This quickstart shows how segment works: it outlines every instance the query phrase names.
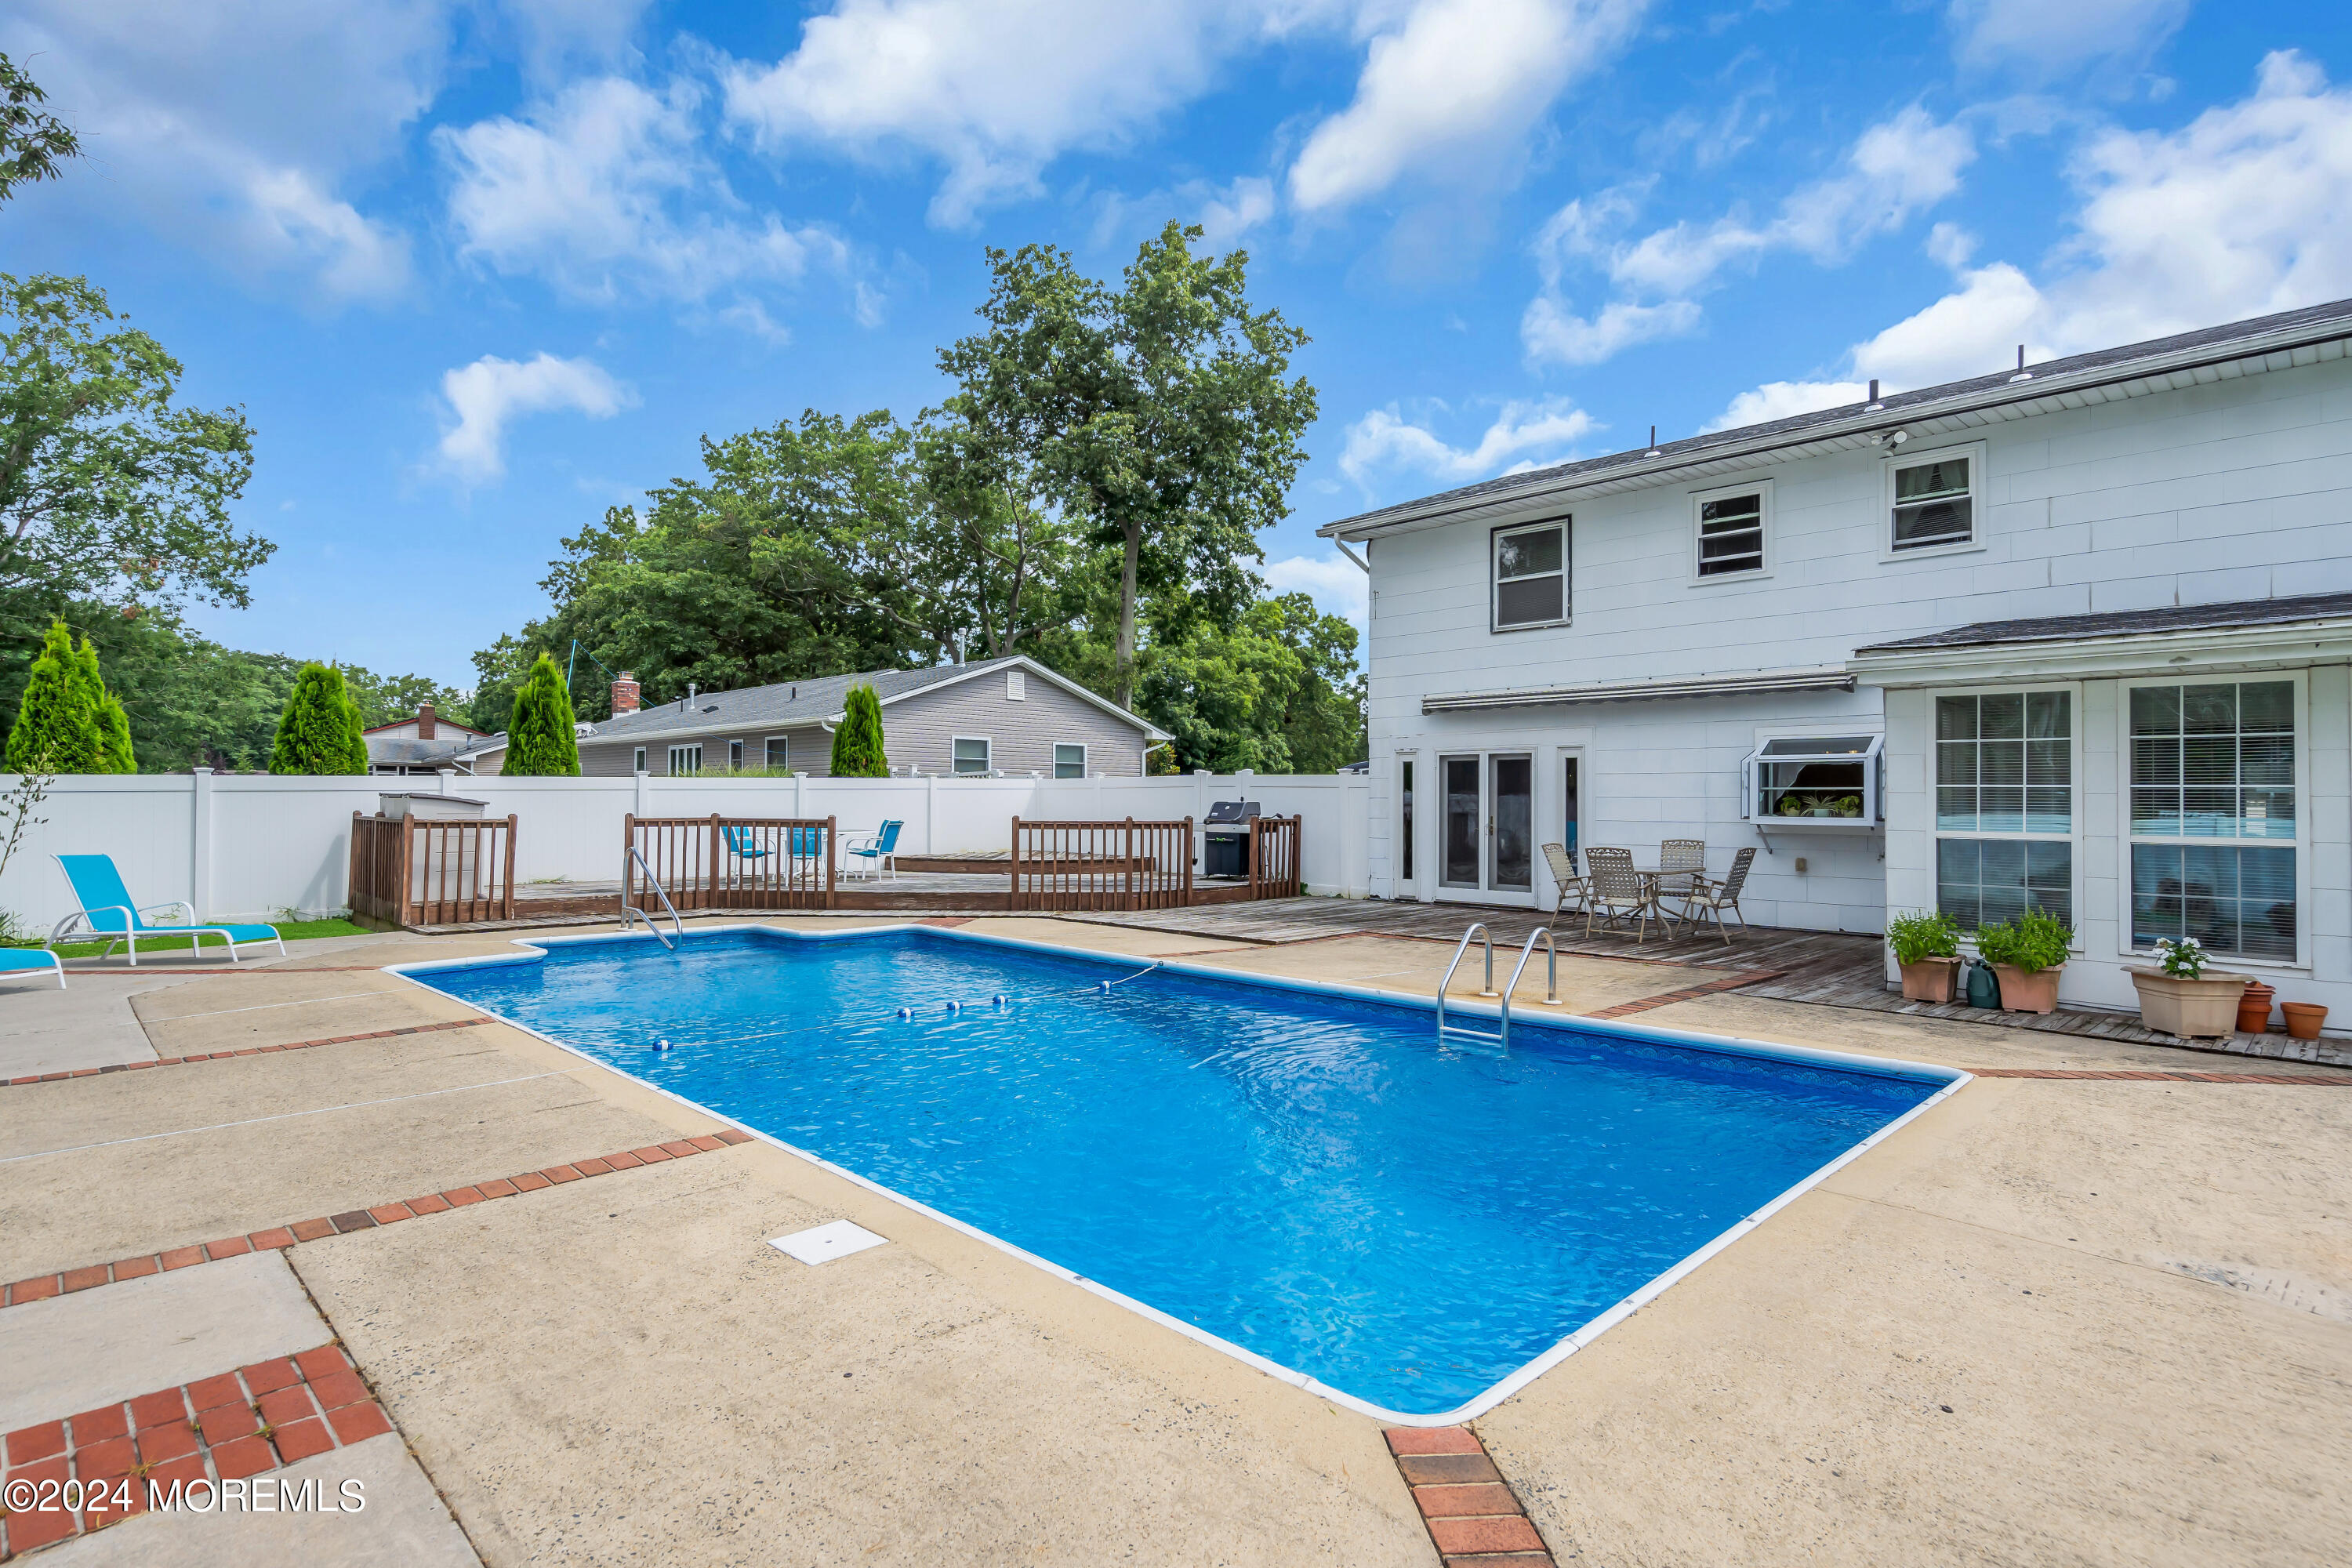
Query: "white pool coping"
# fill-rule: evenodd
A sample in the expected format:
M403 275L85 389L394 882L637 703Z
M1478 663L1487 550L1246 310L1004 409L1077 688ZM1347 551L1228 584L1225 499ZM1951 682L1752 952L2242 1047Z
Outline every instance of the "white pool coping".
M383 971L542 1041L1125 1308L1266 1374L1388 1426L1426 1427L1459 1425L1486 1413L1622 1321L1807 1191L1973 1080L1963 1068L1576 1016L1538 1017L1515 1007L1512 1027L1624 1037L1628 1040L1942 1083L1941 1089L1752 1211L1574 1331L1461 1405L1435 1415L1396 1411L1347 1393L1069 1269L872 1179L647 1080L516 1019L499 1016L417 978L436 971L542 962L547 947L615 942L658 943L661 939L644 931L516 938L520 952L387 965ZM696 927L684 940L744 931L793 942L835 942L908 932L1117 967L1137 963L1136 957L912 922L814 931L752 922ZM1435 1000L1366 987L1268 976L1162 960L1155 967L1218 983L1350 999L1435 1015ZM1448 997L1447 1013L1499 1019L1499 1005Z

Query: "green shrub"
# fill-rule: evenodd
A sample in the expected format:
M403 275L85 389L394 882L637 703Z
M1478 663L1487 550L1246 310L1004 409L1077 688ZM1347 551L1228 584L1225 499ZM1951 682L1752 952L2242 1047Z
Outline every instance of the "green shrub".
M835 734L829 770L836 777L887 777L888 770L878 696L871 686L852 687L845 699L844 721Z
M1911 964L1931 958L1949 958L1958 956L1960 931L1949 916L1939 910L1916 911L1893 917L1888 922L1886 935L1899 963Z
M2073 933L2070 928L2042 910L2034 908L2010 921L1981 926L1975 934L1979 953L1990 963L2008 965L2027 975L2064 964L2069 955Z
M581 771L573 710L562 670L550 655L541 653L518 691L509 726L509 743L500 773L509 776L578 776Z
M268 773L280 775L356 775L368 772L364 742L358 739L358 717L340 670L313 661L301 667L280 720L268 761Z
M100 696L86 675L81 655L66 626L60 621L50 624L29 675L5 751L8 770L17 773L72 774L108 772L106 742L100 716Z

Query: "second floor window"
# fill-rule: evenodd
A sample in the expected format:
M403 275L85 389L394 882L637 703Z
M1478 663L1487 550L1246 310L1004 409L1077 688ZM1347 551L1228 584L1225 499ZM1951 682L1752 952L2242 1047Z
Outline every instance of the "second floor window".
M1765 567L1766 491L1755 490L1697 497L1696 574L1702 578L1760 571Z
M1896 462L1893 469L1892 527L1888 548L1895 552L1967 544L1974 542L1974 487L1979 459L1974 452L1940 454L1910 463Z
M1532 526L1496 530L1493 536L1492 624L1496 630L1561 624L1569 620L1570 591L1569 526L1565 519Z

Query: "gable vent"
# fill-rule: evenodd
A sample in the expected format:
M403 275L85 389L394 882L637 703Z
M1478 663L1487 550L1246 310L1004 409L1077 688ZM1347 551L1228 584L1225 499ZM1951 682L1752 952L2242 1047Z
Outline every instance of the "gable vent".
M1008 700L1016 701L1025 700L1025 671L1016 668L1006 672L1006 697Z

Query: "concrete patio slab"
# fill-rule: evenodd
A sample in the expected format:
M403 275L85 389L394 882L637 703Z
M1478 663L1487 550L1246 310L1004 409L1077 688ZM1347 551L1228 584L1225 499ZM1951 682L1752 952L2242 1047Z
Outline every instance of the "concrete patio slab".
M38 985L12 984L0 993L0 1010L5 1010L6 1026L0 1029L0 1079L155 1059L157 1056L133 1009L133 1002L192 982L185 976L72 973L62 992L51 979Z
M279 1253L238 1256L199 1269L179 1269L22 1305L0 1312L0 1432L53 1420L320 1344L333 1336Z
M47 1568L248 1568L259 1564L331 1565L334 1568L475 1568L480 1560L396 1434L386 1434L253 1478L299 1492L312 1481L322 1497L364 1502L360 1510L248 1511L139 1515L51 1548L37 1560ZM343 1484L353 1480L359 1489L346 1495Z

